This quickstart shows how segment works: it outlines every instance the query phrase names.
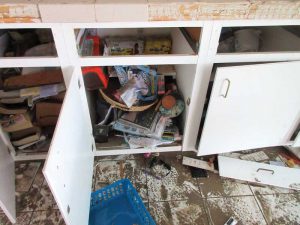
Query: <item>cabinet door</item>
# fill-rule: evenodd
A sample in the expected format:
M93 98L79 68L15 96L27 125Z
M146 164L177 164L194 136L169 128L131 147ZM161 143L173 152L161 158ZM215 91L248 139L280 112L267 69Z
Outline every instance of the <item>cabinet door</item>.
M299 149L300 145L300 132L299 132L292 146L292 147L296 147L294 148L298 147Z
M289 141L299 121L300 113L300 62L284 62L282 63L275 63L240 66L218 68L216 74L204 126L201 136L198 155L205 155L257 148L264 147L286 145Z
M77 73L73 73L64 101L56 128L44 168L43 172L59 208L67 225L88 225L90 197L92 184L93 162L93 157L92 136L88 126L82 99L84 86L82 84L82 77Z
M2 139L0 137L0 206L6 215L12 223L16 223L16 215L15 194L15 172L14 161Z

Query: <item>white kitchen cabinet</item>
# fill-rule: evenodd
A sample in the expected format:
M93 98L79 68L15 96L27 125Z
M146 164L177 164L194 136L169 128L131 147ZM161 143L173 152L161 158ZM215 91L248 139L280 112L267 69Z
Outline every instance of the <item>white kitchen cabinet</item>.
M208 106L203 115L203 121L199 135L198 155L206 155L273 146L299 146L299 132L300 112L299 103L300 99L298 71L300 67L300 57L299 52L300 38L281 27L276 27L276 23L284 25L295 25L299 31L299 24L280 21L271 21L267 23L252 22L244 24L240 21L218 21L215 25L208 55L212 62L204 76L207 87L210 80L214 85L209 96L202 95L197 99L201 102L200 111L206 100ZM221 176L264 184L299 190L299 169L288 168L257 162L246 161L236 158L219 155L219 171ZM265 46L257 52L244 52L218 53L217 49L222 27L254 27L264 31ZM219 65L223 67L217 67L216 73L212 75L213 65Z
M40 28L47 27L52 29L58 55L57 57L9 58L0 58L0 67L61 67L63 72L67 88L67 92L43 172L67 225L88 224L89 202L90 198L94 156L154 152L181 151L197 151L199 155L206 155L264 146L289 145L299 146L300 135L293 141L288 140L297 127L300 118L299 107L300 103L299 88L300 77L294 72L299 70L300 62L283 62L277 63L277 61L300 61L300 51L273 51L253 53L230 53L222 54L216 53L222 27L262 26L300 25L300 20L250 20L246 22L242 20L235 21L172 21L150 22L92 23L67 23L45 24L41 23L15 24L0 24L0 28ZM162 147L151 149L132 149L119 147L108 150L96 144L92 135L92 126L88 104L81 72L81 68L86 66L139 65L146 65L167 64L175 65L178 74L177 81L186 103L186 109L182 118L183 130L183 141L179 145ZM124 34L130 30L136 33L152 30L159 30L172 36L173 44L172 55L158 55L82 57L78 55L74 30L81 28L97 28L100 35L111 32L119 34ZM221 68L217 71L211 99L199 145L196 142L201 118L212 70L214 63L237 63L268 62L268 64ZM5 199L0 195L1 206L13 223L15 218L14 205L13 164L6 164L8 169L1 168L0 176L9 180L6 187L0 186L2 190L10 190L10 199ZM181 27L197 27L201 29L199 45L199 51L195 52L179 29ZM0 161L9 162L6 146L11 147L6 135L1 132L1 137L6 145L1 147ZM46 157L34 155L20 158L13 154L14 160L20 160L41 159ZM259 170L258 173L265 173L269 175L267 170ZM257 171L261 166L255 165L253 171ZM279 183L285 181L280 178L275 182ZM243 179L242 175L236 177L236 179ZM231 176L224 172L224 176Z
M290 138L299 122L300 108L300 93L299 89L300 77L295 71L300 71L300 62L288 62L226 67L217 68L211 95L199 146L199 150L200 155L205 155L222 153L243 150L273 146L283 146L289 144Z
M23 28L31 28L50 27L53 33L58 57L28 57L0 58L0 67L6 68L13 67L61 67L67 87L67 91L43 171L49 186L67 224L87 224L89 212L89 203L92 183L93 161L95 155L104 155L152 152L181 151L183 144L147 149L132 149L119 147L108 150L96 146L92 133L92 126L84 84L81 71L82 66L131 65L137 65L141 64L152 65L170 64L175 65L177 72L177 82L187 104L182 123L184 125L191 122L188 115L189 111L188 106L193 91L192 87L196 76L198 53L192 50L188 42L179 30L180 26L196 26L201 27L202 22L180 23L168 23L155 22L151 23L137 23L132 27L132 23L120 24L126 34L128 28L136 31L145 28L158 31L172 36L173 46L172 55L155 55L100 57L80 57L77 53L74 30L79 27L88 27L88 24L26 24ZM10 178L10 182L6 182L2 191L11 190L11 199L1 199L1 206L12 222L15 222L15 210L14 189L14 166L12 158L9 170L1 167L1 177ZM1 155L0 160L7 161L10 156L7 151L8 146L15 161L26 160L45 159L45 154L21 155L14 150L6 133L1 132L1 137L6 144L1 149L5 154ZM21 28L24 24L0 24L0 28L8 27ZM122 30L119 24L110 24L114 31ZM111 27L108 25L102 24L107 28ZM96 23L96 27L102 26Z
M43 171L46 179L64 219L67 224L86 224L88 220L93 171L94 153L95 148L92 142L92 134L88 127L82 100L81 91L83 88L81 74L78 74L78 71L74 71L64 101L48 155Z
M273 165L263 163L248 161L243 160L224 156L218 156L219 170L220 176L241 180L262 184L270 185L284 188L288 188L296 190L300 190L300 169Z
M11 222L14 223L16 222L15 191L15 170L13 157L11 156L9 150L1 138L0 140L0 176L1 180L0 185L0 206Z

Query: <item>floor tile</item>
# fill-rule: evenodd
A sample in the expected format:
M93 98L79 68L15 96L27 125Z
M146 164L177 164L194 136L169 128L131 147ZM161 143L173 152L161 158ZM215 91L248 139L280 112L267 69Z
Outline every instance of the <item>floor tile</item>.
M45 180L42 186L36 196L36 206L35 211L46 210L57 209L57 206L53 196Z
M43 185L45 178L42 171L44 166L44 162L41 162L41 164L35 176L33 183L34 184L40 187Z
M15 169L16 179L16 191L19 192L28 192L32 184L36 174L41 164L41 162L31 162L29 163L16 163Z
M162 225L208 225L208 218L203 205L203 199L199 198L195 198L197 199L192 199L180 201L155 202L149 203L150 213L157 224Z
M94 187L95 187L94 191L96 191L109 185L109 183L103 183L97 182Z
M246 225L263 225L267 224L261 211L254 197L252 196L240 196L236 197L211 198L207 198L207 204L209 212L209 216L213 225L223 225L231 216L240 222L237 224Z
M124 168L125 174L125 178L132 180L132 183L134 187L135 187L143 201L148 201L147 179L147 175L145 172L145 163L144 159L140 159L142 160L127 160L125 163Z
M122 162L124 165L124 161L103 161L98 164L95 169L96 169L96 171L95 184L100 183L112 183L120 179L121 179L121 168Z
M290 189L278 187L267 185L262 185L251 183L249 183L249 186L254 194L256 195L273 194L282 193L286 194L291 193L297 193L298 191Z
M165 160L171 167L171 173L166 176L161 178L150 175L147 176L147 182L148 190L149 202L158 201L181 200L186 200L194 196L201 197L199 190L198 183L197 179L191 177L190 171L188 167L182 166L181 160L179 160L175 157L169 157ZM160 171L166 170L164 167L161 167L161 170L154 170L159 174L164 174Z
M219 197L232 196L236 196L253 195L247 183L243 183L236 180L221 177L217 174L210 172L208 173L209 177L207 178L200 178L199 180L199 184L201 191L202 196L205 197Z
M160 154L162 159L172 166L172 172L164 178L158 177L162 172L166 172L164 167L158 167L150 173L149 166L149 160L145 160L142 154L96 158L95 163L93 190L102 188L122 178L130 179L142 198L146 206L158 225L203 225L223 225L231 215L237 219L241 225L266 224L265 218L269 225L300 225L300 193L292 190L269 186L262 186L255 184L242 183L228 178L220 178L217 174L209 173L209 178L202 178L196 179L192 178L188 167L182 165L178 153ZM16 163L17 209L17 225L39 224L44 225L65 225L56 204L42 173L43 162L27 162L25 163ZM0 225L7 225L11 224L0 209Z
M97 165L95 169L96 170L95 177L94 186L94 190L97 190L123 178L128 178L136 188L141 197L144 201L148 201L147 190L147 178L145 173L143 172L145 167L145 163L143 159L138 160L114 161L101 161Z
M276 194L272 195L257 195L256 197L269 224L276 225L299 225L300 223L300 194Z
M92 192L98 189L95 185L96 185L96 173L97 175L96 170L97 165L96 165L94 161L93 175L92 180Z
M28 212L24 213L18 213L17 216L17 220L15 224L13 225L28 225L30 222L32 216L32 212ZM3 225L12 225L12 224L8 219L4 213L0 213L0 224Z
M49 210L45 211L37 211L33 213L30 225L65 225L65 223L59 211L57 210Z
M35 210L36 206L37 195L39 194L39 190L40 188L36 185L32 185L32 186L28 192L17 192L16 195L16 206L17 212L27 212Z

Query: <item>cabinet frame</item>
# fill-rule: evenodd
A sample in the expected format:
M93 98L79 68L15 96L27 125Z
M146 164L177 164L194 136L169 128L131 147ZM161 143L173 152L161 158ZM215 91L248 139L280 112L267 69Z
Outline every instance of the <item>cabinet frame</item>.
M61 67L65 80L66 86L68 86L70 79L68 69L73 66L77 71L81 66L106 65L110 65L114 63L109 63L110 58L100 57L79 57L77 51L74 29L79 28L151 28L155 27L159 28L170 27L202 27L198 55L187 57L185 62L178 56L170 56L161 60L161 56L141 57L114 57L116 61L121 59L122 63L129 64L133 59L138 61L134 64L139 64L149 62L160 62L160 64L193 63L197 65L196 72L188 109L188 118L186 122L182 147L182 151L200 151L196 145L196 141L207 90L210 77L214 63L261 62L289 61L300 60L300 52L286 52L256 53L252 54L246 53L236 53L232 54L228 53L222 54L217 54L217 49L220 35L223 27L279 26L290 25L296 25L300 26L300 20L280 20L219 20L197 21L163 21L141 22L113 22L91 23L12 23L0 24L0 29L35 28L50 28L52 31L58 55L57 57L28 57L0 58L0 67ZM44 159L46 156L33 156L32 159ZM23 160L27 158L16 158L16 160ZM108 152L103 155L112 154Z

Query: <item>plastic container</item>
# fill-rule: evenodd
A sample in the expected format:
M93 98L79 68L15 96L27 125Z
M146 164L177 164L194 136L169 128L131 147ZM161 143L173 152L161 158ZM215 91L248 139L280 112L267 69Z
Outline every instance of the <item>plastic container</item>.
M128 179L122 179L108 186L96 191L92 193L91 197L90 212L89 221L89 225L151 225L155 225L154 221L145 207L140 197L135 189L131 183Z

